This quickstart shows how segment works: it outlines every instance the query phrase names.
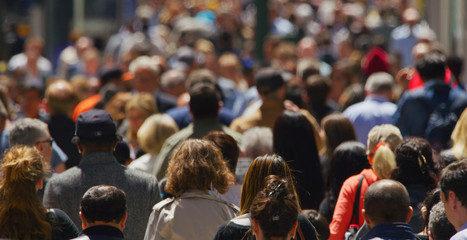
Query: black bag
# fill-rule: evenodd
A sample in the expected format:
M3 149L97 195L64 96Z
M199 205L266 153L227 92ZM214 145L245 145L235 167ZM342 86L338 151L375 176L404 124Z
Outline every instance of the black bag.
M362 175L359 182L355 196L354 202L352 215L349 226L345 234L345 240L354 240L355 237L359 229L359 211L358 213L359 208L359 204L361 189L362 184L364 177L364 175ZM356 219L355 220L355 221L352 220Z

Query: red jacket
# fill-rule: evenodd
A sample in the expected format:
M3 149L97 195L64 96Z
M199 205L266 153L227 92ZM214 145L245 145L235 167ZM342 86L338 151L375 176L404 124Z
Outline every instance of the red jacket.
M365 176L362 182L360 194L359 211L359 221L358 225L361 226L364 222L364 218L362 214L363 204L364 198L366 191L370 185L379 180L379 179L375 173L372 169L364 169L360 174L349 177L343 184L341 189L339 195L334 212L332 221L330 225L330 236L329 240L340 240L344 239L346 230L348 229L352 216L354 202L357 189L362 174Z

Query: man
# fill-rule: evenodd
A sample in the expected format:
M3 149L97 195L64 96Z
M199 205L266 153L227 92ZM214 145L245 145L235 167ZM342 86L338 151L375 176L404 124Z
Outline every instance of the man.
M221 131L226 133L233 137L239 143L242 136L238 133L221 124L218 119L218 115L221 104L220 98L218 93L211 81L200 81L190 88L190 101L189 105L190 111L193 117L193 122L183 129L173 135L166 140L158 156L158 160L154 168L154 174L159 181L164 178L169 161L175 149L179 147L184 140L191 138L201 138L208 134L211 131ZM197 73L194 77L199 78L203 78L212 76L203 71L202 71Z
M361 238L362 240L373 239L417 239L415 234L407 222L410 220L413 210L410 204L410 200L408 192L402 184L393 180L381 180L371 185L366 192L364 200L364 208L362 212L365 220L370 229L368 233Z
M114 122L109 113L104 110L94 109L83 113L78 116L76 123L75 137L73 137L73 141L77 146L83 157L79 165L68 170L57 176L51 178L45 189L44 202L45 206L51 208L58 208L66 212L78 227L80 223L80 218L76 210L79 209L80 201L84 193L91 187L96 185L105 184L116 186L127 193L128 211L127 228L124 229L125 239L143 239L147 220L151 211L153 205L160 201L161 197L157 181L154 177L132 169L128 169L124 166L118 163L112 153L119 139L116 133L116 127Z
M445 70L445 57L438 52L429 52L416 62L416 68L421 78L425 83L424 87L413 91L405 92L398 104L398 107L393 117L393 121L394 125L398 126L403 136L415 136L422 137L428 140L434 149L439 150L447 148L449 144L451 133L461 113L467 106L467 94L463 90L453 89L444 82Z
M59 173L65 171L65 163L59 159L60 157L53 158L53 151L55 150L53 146L53 139L50 134L47 124L38 119L24 118L16 121L14 127L10 130L9 135L10 146L23 145L34 147L38 150L43 158L43 161L47 163L52 169L55 173ZM57 149L60 153L57 152L57 154L64 154L58 147Z
M78 99L73 88L70 83L64 80L59 80L49 85L46 91L46 96L45 101L50 111L50 117L48 122L50 133L59 147L65 152L68 157L66 164L67 169L77 165L81 159L81 157L75 145L69 140L73 137L75 130L75 124L71 117L72 117L73 110L77 103Z
M445 208L446 215L448 219L457 231L457 233L449 239L456 240L467 239L467 159L448 165L443 171L439 182L441 190L440 196Z
M430 212L428 226L428 235L430 240L449 240L456 232L453 225L449 221L447 217L445 211L443 202L438 202L431 210Z
M356 131L357 137L359 141L365 144L367 143L367 137L369 132L374 126L391 123L391 119L397 108L397 106L391 102L393 93L394 79L390 74L383 72L378 72L370 75L365 85L366 98L363 102L357 103L347 108L343 113L352 123Z
M75 240L90 240L107 239L111 240L124 239L123 231L128 216L126 202L126 195L122 190L113 186L105 185L99 185L90 188L84 195L81 200L79 214L82 222L83 234Z

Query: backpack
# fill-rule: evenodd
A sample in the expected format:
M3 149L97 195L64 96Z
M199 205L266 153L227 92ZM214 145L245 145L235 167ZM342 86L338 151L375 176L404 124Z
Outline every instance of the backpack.
M430 114L425 132L425 139L427 139L432 146L432 148L438 151L449 148L451 134L458 120L458 116L450 110L451 103L448 99L448 101L442 102L436 105L432 113Z

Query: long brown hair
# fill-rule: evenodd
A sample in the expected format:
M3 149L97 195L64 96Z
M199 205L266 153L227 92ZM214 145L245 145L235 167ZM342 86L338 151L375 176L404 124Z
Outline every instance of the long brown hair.
M15 239L29 240L42 239L51 239L51 226L46 220L46 210L43 206L36 192L36 184L44 176L45 172L44 167L40 153L34 147L19 146L21 147L14 147L6 153L0 168L3 174L0 185L0 236Z

